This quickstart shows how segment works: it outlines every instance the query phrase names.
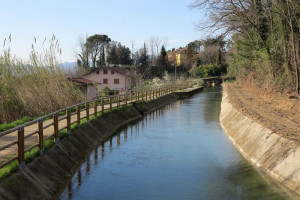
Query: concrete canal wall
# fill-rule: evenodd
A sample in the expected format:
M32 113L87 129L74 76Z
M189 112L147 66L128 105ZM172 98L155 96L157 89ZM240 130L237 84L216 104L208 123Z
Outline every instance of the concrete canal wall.
M236 109L233 106L230 102L226 91L226 87L224 87L223 96L221 105L220 122L228 137L237 149L241 152L244 157L257 167L258 167L271 176L291 189L300 194L300 148L298 144L293 141L288 140L280 136L244 115Z
M68 136L52 147L42 156L37 158L32 162L26 165L26 168L22 171L16 172L4 180L0 184L0 199L52 199L58 198L58 196L66 186L74 174L83 162L86 157L100 144L105 141L116 132L119 128L128 123L141 118L144 113L150 112L171 102L179 99L179 95L172 93L154 100L139 104L135 104L132 106L121 110L117 112L112 112L107 116L92 120L87 123L82 125Z

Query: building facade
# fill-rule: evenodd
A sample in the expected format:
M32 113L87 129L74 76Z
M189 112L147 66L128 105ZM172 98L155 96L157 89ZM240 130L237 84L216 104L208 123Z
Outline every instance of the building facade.
M73 84L78 85L81 89L86 98L86 99L90 100L96 98L97 96L97 87L99 84L90 80L89 80L82 78L70 78L67 80L70 80Z
M101 85L99 85L101 89L109 88L110 91L124 91L129 90L140 83L141 81L141 77L133 71L125 69L126 68L116 67L103 67L105 68L98 69L84 76L84 79L91 80L91 81L99 83Z
M198 64L199 57L197 52L192 50L187 46L186 48L181 49L177 50L173 49L172 51L168 53L168 61L178 67L180 66L184 66L188 68L196 67Z

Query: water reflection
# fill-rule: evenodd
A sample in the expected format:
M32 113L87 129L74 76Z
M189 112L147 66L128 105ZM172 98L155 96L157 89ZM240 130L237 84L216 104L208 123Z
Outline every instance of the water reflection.
M125 127L94 150L92 154L86 159L59 199L193 199L297 199L298 196L278 184L258 170L253 168L236 150L224 134L218 122L218 115L220 110L221 88L208 89L192 98L172 103L163 108L149 114L142 119Z
M142 130L148 126L150 126L153 121L164 113L162 110L158 110L149 114L137 123L137 122L132 123L126 126L120 131L119 131L113 136L109 138L107 142L102 143L99 147L95 148L93 152L90 156L86 158L84 162L78 170L71 181L69 183L65 191L59 199L71 199L74 197L73 192L79 189L85 179L87 179L92 174L99 164L98 151L101 151L101 157L103 160L107 153L106 152L105 144L109 142L109 153L111 153L114 148L120 147L120 145L125 144L128 138L128 131L130 132L130 136L134 136L134 134L138 134L141 127ZM82 172L81 174L82 169L85 171L84 177L82 180ZM91 165L91 158L93 158L93 165ZM170 104L167 108L171 108ZM123 141L121 136L123 135Z
M222 87L213 88L211 87L209 88L205 88L204 91L208 93L207 97L203 103L207 106L204 107L204 113L205 119L204 117L205 122L209 123L213 121L219 121L220 107L222 99L222 95L221 90L222 92Z
M105 143L102 143L101 148L101 154L102 160L104 158L105 154Z

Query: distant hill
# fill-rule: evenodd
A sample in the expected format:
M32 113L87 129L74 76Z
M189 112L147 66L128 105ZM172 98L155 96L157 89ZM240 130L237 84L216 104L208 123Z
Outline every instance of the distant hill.
M64 63L60 63L60 66L65 69L70 69L75 67L77 63L75 62L62 62Z

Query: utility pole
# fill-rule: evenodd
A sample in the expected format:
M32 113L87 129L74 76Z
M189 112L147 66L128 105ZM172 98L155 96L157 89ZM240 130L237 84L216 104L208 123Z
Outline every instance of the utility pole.
M176 61L177 57L174 62L175 72L175 83L177 79L177 62Z

